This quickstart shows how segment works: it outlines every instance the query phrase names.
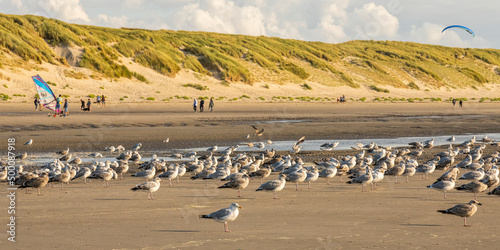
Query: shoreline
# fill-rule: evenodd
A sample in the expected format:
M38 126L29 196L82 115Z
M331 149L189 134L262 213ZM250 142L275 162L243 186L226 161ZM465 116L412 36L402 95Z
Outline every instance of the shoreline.
M389 103L352 104L278 103L253 104L245 103L216 103L214 112L194 113L191 108L191 104L140 104L122 105L110 104L105 107L95 107L91 113L85 113L70 107L70 117L48 117L46 112L33 111L30 104L10 104L0 106L0 112L4 117L0 122L0 138L15 138L21 144L33 138L34 142L30 148L20 146L20 150L29 150L35 152L48 152L69 147L79 151L99 151L108 146L121 144L127 148L141 142L147 150L165 149L163 140L170 138L168 148L208 147L219 144L231 144L249 141L268 140L296 140L305 135L307 140L326 139L330 140L384 138L424 136L457 135L492 133L500 133L500 104L481 103L466 105L462 108L453 108L452 104L420 103L393 104ZM266 129L262 137L255 137L251 125ZM244 137L248 134L252 135L248 141Z

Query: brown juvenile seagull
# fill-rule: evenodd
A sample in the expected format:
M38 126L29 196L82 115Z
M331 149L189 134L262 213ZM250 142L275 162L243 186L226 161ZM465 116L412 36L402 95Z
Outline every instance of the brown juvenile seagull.
M258 136L262 136L264 131L264 129L259 130L256 126L252 125L251 125L252 127L255 131L255 135Z
M236 178L230 181L219 187L217 188L229 188L238 190L238 197L241 197L241 190L247 187L249 183L249 176L245 174L240 178Z
M36 177L29 180L25 182L19 187L20 189L25 188L37 188L38 193L39 197L41 195L40 190L42 188L46 186L49 180L48 173L44 172L38 177Z
M475 205L482 205L482 204L475 200L471 200L468 204L460 204L446 210L436 210L439 212L445 214L452 214L457 216L464 217L464 225L465 227L469 227L471 226L466 224L466 218L471 216L475 214L477 210L477 206Z

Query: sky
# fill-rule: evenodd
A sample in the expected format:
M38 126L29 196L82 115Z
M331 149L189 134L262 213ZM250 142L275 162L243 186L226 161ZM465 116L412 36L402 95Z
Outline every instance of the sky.
M72 23L118 28L123 27L135 28L201 31L259 36L267 36L332 43L339 43L354 40L382 40L405 41L456 47L485 48L493 48L500 49L500 34L495 27L500 21L500 1L496 0L471 1L467 0L0 0L0 12L7 14L32 14L53 18ZM475 33L475 37L460 29L451 29L441 32L447 26L456 24L470 27Z

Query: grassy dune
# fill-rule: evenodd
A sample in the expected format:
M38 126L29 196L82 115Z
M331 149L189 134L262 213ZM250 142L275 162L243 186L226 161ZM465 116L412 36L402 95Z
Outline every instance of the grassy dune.
M476 89L487 84L500 84L500 51L491 49L472 49L454 48L405 42L381 41L354 41L338 44L302 41L269 37L260 37L199 32L161 30L155 31L139 29L116 29L92 26L69 24L58 20L29 15L21 16L0 14L0 67L22 67L28 61L40 64L44 62L65 67L69 66L66 58L58 56L52 48L56 46L80 47L84 52L76 66L93 70L95 74L88 76L97 79L107 78L112 79L125 78L148 82L146 77L129 69L120 58L129 58L141 65L169 77L175 77L182 69L188 69L204 77L212 77L224 83L242 83L252 85L258 82L266 82L282 84L290 82L303 84L307 81L327 86L344 86L355 88L375 86L379 88L386 86L404 89L436 89L441 88L454 89L469 88Z

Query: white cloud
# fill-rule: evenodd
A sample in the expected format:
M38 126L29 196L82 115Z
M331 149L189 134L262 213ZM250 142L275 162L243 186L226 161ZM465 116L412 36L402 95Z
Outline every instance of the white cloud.
M60 19L64 21L72 21L77 20L85 22L91 22L89 17L81 5L79 0L41 0L36 2L38 2L38 6L53 18Z
M97 25L102 26L112 27L115 28L128 27L128 17L124 16L118 17L110 17L104 14L99 14L97 18Z
M230 0L202 0L197 3L186 5L179 11L175 15L176 29L195 30L226 33L254 35L265 35L265 26L263 20L263 16L261 12L257 7L248 5L239 6Z

